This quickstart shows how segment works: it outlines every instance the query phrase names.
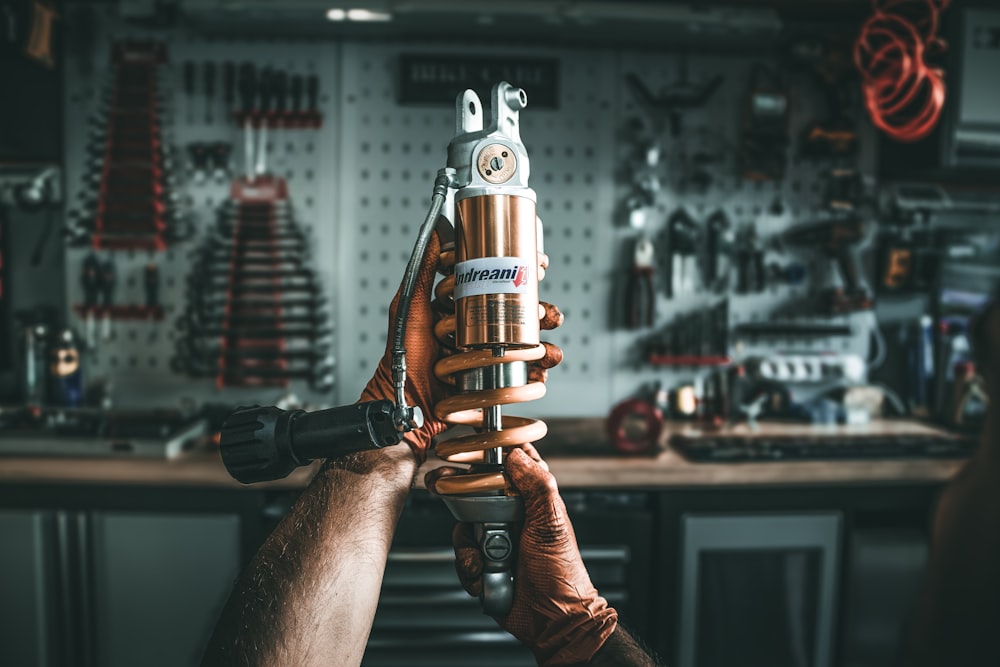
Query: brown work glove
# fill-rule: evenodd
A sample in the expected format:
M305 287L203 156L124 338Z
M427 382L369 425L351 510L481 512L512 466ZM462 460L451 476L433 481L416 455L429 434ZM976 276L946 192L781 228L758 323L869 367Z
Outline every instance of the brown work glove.
M548 666L588 663L617 627L617 613L593 586L579 552L574 532L554 478L531 444L509 451L506 468L512 482L524 499L525 517L516 558L513 602L511 611L504 617L495 619L500 625L532 650L539 665ZM482 589L482 558L470 524L462 523L456 526L453 536L458 574L464 588L473 596L479 596ZM453 469L445 468L429 472L425 483L432 492L438 478L456 473Z
M439 237L435 231L420 267L408 316L405 340L407 375L405 396L409 406L418 406L423 411L424 423L422 428L404 434L403 438L413 451L418 463L424 462L432 438L446 429L447 424L435 418L433 408L436 402L445 396L448 386L435 378L433 367L440 354L440 347L432 331L438 316L432 306L433 287L441 253ZM392 362L393 328L400 294L398 290L389 307L388 332L385 352L373 376L364 389L358 401L383 400L395 401L395 392L392 377Z

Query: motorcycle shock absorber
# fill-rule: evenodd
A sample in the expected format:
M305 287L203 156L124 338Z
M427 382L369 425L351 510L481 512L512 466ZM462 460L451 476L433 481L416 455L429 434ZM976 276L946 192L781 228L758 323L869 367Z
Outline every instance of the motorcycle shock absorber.
M529 159L519 134L519 113L528 103L524 91L502 81L492 89L492 122L485 128L480 98L469 89L457 101L457 134L449 145L449 168L453 170L455 190L448 207L454 227L454 272L437 286L437 296L454 303L455 313L444 318L435 329L439 337L452 337L456 353L443 358L435 365L435 375L459 390L436 405L436 417L450 424L472 426L476 433L454 437L436 444L437 455L447 460L468 460L470 453L480 458L465 474L441 478L435 487L457 520L474 524L484 563L481 601L485 613L500 617L510 610L513 598L512 560L514 553L510 524L523 518L523 505L504 475L504 448L537 441L547 433L542 421L502 414L502 406L539 399L546 393L544 383L528 381L528 363L541 359L546 351L540 340L540 310L538 294L540 267L540 226L536 214L536 195L528 185Z
M435 180L430 209L422 224L401 285L391 347L394 400L377 400L308 413L253 406L236 410L223 425L220 436L221 456L231 476L245 483L277 479L314 460L399 444L403 434L424 425L420 407L406 405L405 329L417 275L435 228L445 219L454 226L453 274L440 281L434 291L440 300L455 304L455 312L438 322L434 333L457 351L434 366L437 377L456 386L456 393L435 405L436 417L450 424L471 426L478 432L437 443L436 453L447 460L464 460L471 454L481 458L467 473L440 479L436 488L457 520L475 524L484 563L482 604L485 613L500 617L510 610L513 599L512 561L514 553L510 524L523 518L523 504L503 474L503 449L542 439L548 430L542 421L502 414L502 406L541 398L546 393L543 382L529 382L528 363L542 359L547 352L540 340L541 311L537 285L542 272L541 227L536 215L536 194L528 187L529 161L519 133L519 112L528 104L524 91L503 81L492 88L492 122L485 127L480 99L469 89L457 100L457 133L448 146L448 163Z

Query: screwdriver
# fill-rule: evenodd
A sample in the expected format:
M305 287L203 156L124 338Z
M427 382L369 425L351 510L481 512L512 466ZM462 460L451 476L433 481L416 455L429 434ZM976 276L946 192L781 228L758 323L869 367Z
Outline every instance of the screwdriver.
M159 299L159 289L160 285L158 265L154 262L149 262L144 269L144 280L145 304L151 315L154 310L160 308Z
M91 253L84 258L81 273L81 283L84 295L84 305L86 321L85 328L85 337L88 350L93 350L95 346L95 311L98 305L101 277L100 262L95 254Z
M225 111L227 115L233 110L235 101L236 91L236 68L235 63L228 61L223 64L223 99Z
M214 62L206 61L203 67L204 87L206 99L206 124L213 124L213 110L215 83L216 67Z
M253 116L257 85L255 67L250 63L243 63L240 68L238 85L243 118L245 160L245 174L247 182L253 182L254 154Z
M273 99L274 72L269 68L265 68L261 71L258 81L259 109L261 121L255 172L258 177L266 174L267 142L267 131L270 120L271 103Z
M109 258L102 262L100 268L100 287L102 304L104 311L102 325L102 339L106 341L111 339L111 313L117 278L114 262Z
M306 84L307 110L311 122L314 126L318 125L319 112L318 111L318 97L319 79L318 75L313 74L308 77Z
M193 124L194 120L194 103L193 99L196 87L196 64L192 61L186 61L183 67L183 81L185 94L187 95L187 115L189 124Z
M290 81L290 105L295 124L298 126L301 124L301 116L304 87L304 81L302 75L293 75Z
M285 124L286 115L288 88L288 79L285 71L275 71L273 78L274 114L276 120L274 138L274 145L280 147L282 144L282 134L281 130Z

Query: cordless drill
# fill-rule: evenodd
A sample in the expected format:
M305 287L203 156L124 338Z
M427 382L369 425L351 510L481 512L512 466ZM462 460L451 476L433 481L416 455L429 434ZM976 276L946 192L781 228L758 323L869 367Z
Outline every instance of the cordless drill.
M852 216L842 218L793 226L781 235L780 242L785 245L815 250L833 261L842 282L842 287L834 286L825 290L823 310L828 314L840 314L871 309L873 304L869 289L863 278L857 248L864 239L865 227L860 217Z

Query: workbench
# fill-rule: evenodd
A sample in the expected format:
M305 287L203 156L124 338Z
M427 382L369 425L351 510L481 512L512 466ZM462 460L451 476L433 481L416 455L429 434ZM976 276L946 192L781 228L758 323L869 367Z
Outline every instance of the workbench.
M816 636L827 638L815 649L827 659L872 665L895 649L896 627L923 567L928 520L939 490L965 463L965 459L884 459L742 463L692 463L665 446L669 437L692 427L673 423L662 435L656 455L622 456L609 447L602 419L550 419L548 436L537 444L560 485L592 578L635 629L674 665L695 634L687 623L702 593L689 588L692 566L702 558L691 550L699 530L715 521L745 522L753 539L781 536L781 525L830 526L821 560L830 576ZM285 479L245 487L229 477L214 446L206 444L171 459L0 457L0 529L9 548L0 551L0 590L6 590L0 609L27 624L0 654L3 664L38 664L39 646L47 645L70 665L197 664L196 656L227 596L232 581L310 480L318 464L298 469ZM485 651L500 664L534 665L532 658L483 617L455 581L450 544L453 521L441 502L421 489L424 471L444 463L432 457L423 467L397 530L366 665L399 665L400 656L420 655L424 665L470 664ZM823 427L822 432L834 437L874 434L931 434L935 429L915 422L882 422L863 427ZM764 423L756 433L763 437L817 434L816 428ZM52 612L61 619L54 623L28 624ZM812 543L798 546L799 554L820 553ZM434 632L440 647L414 637ZM410 618L428 626L415 636ZM93 655L93 662L79 662L74 655ZM728 527L712 539L727 539ZM858 661L865 654L876 662Z
M894 459L824 460L745 463L691 463L666 445L671 434L692 431L692 427L678 423L664 430L658 453L651 456L628 456L619 454L608 445L603 419L548 419L549 435L537 445L562 489L635 489L650 490L713 486L863 485L941 483L951 478L965 463L965 459ZM227 473L215 448L206 444L172 459L126 458L0 457L0 484L65 484L183 487L274 490L303 488L315 473L316 465L296 470L284 479L248 487L233 480ZM938 429L912 421L884 421L862 426L811 427L806 425L763 423L754 431L744 424L727 430L732 433L753 433L762 437L824 434L832 438L874 434L938 434ZM421 472L444 464L432 456ZM422 488L424 474L417 474L417 487Z

